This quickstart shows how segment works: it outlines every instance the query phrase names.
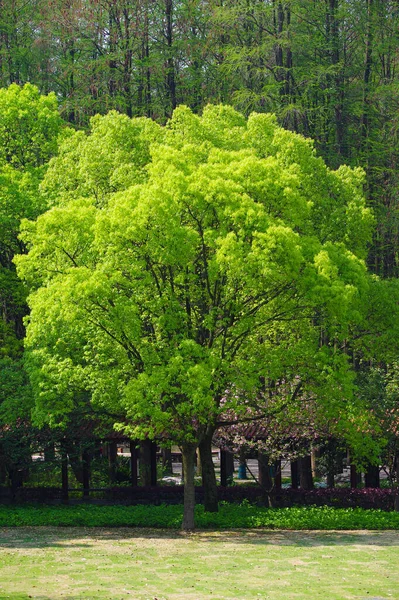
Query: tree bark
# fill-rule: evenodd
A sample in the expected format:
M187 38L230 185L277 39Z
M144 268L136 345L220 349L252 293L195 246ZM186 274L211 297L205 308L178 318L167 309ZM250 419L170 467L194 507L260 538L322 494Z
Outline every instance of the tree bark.
M269 458L267 454L260 452L258 454L258 465L259 471L258 469L259 476L258 474L259 483L263 488L269 491L273 488L273 481L271 476L270 469Z
M146 440L141 443L140 448L140 459L139 466L140 482L143 487L151 486L151 440Z
M218 512L218 493L214 466L212 456L212 444L213 430L208 432L199 444L199 450L202 474L202 482L204 490L204 510L208 512Z
M355 465L351 463L350 468L350 486L352 489L356 489L361 481L361 473L358 473L358 472Z
M131 456L130 467L131 483L132 487L136 487L138 484L138 480L137 457L137 452L136 443L134 442L130 442L130 450Z
M67 504L69 500L68 487L69 489L68 474L68 456L65 448L62 442L60 447L61 459L61 463L62 485L62 502Z
M83 497L86 498L89 496L90 480L90 455L88 450L84 449L82 453L82 465L83 493Z
M282 477L281 460L276 460L274 463L274 486L276 491L281 491L282 487Z
M369 465L365 473L365 487L368 488L379 488L380 486L380 475L379 477L380 470L379 466L373 465Z
M298 489L299 487L299 479L298 462L296 459L295 461L291 461L290 465L291 471L291 488L294 489Z
M234 472L234 457L232 453L225 450L220 450L220 485L225 488L232 479Z
M298 462L299 471L300 487L305 490L309 490L313 489L313 481L311 463L311 458L309 454L308 456L300 458Z
M164 473L173 475L172 453L170 448L163 448L161 452L162 454L162 464L164 471Z
M194 457L195 457L196 448L195 444L185 444L181 446L182 456L182 463L184 478L184 507L182 529L186 531L192 531L195 527L195 519L194 515L195 505L194 467L195 463Z
M108 466L109 480L111 484L115 484L116 480L117 449L117 445L115 441L108 442Z

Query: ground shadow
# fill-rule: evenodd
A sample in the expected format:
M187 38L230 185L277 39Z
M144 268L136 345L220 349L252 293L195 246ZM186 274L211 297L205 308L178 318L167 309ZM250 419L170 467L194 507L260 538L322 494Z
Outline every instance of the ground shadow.
M278 545L303 547L328 546L347 546L352 545L390 547L399 546L399 531L290 531L261 529L257 530L244 529L223 531L205 530L188 533L176 530L117 527L118 528L86 527L15 527L13 528L0 528L0 548L34 548L57 547L82 547L95 546L97 542L131 540L136 542L141 539L168 539L172 540L191 539L199 544L204 543L212 543L216 545L229 543L240 544L249 544L265 546L274 546Z

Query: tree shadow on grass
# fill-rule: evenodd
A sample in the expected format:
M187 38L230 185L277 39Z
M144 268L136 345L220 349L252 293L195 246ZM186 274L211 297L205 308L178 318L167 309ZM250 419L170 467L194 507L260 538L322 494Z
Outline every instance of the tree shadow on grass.
M290 531L258 529L260 530L248 529L216 531L200 530L190 533L174 530L119 527L115 528L51 527L19 527L17 528L0 528L0 548L11 548L84 547L94 546L99 542L138 542L142 539L149 540L156 540L160 539L173 541L188 540L200 544L211 543L215 545L226 544L241 544L263 546L295 546L299 547L348 546L353 545L387 547L399 547L399 531Z

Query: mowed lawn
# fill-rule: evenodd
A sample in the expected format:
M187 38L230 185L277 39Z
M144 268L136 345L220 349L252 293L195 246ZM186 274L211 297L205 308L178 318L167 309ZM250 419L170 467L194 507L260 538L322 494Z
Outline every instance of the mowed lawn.
M33 598L44 600L73 599L201 600L211 598L216 600L251 599L399 599L399 533L390 531L380 532L306 532L247 530L223 532L199 532L190 534L160 530L118 528L114 529L23 527L19 528L0 528L0 598L22 599Z

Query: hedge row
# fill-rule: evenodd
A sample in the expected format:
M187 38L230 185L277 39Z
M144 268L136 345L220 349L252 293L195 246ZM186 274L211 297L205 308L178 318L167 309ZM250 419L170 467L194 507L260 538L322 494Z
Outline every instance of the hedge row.
M341 488L304 490L284 489L268 496L260 487L243 486L219 487L219 501L241 504L245 499L254 505L267 506L271 503L274 507L285 507L309 505L338 507L343 508L357 507L368 509L394 510L395 491L388 489L375 489L371 488L357 489ZM161 486L157 487L117 487L104 490L91 492L90 497L94 500L115 504L149 505L174 504L181 504L183 500L183 486ZM8 488L0 488L0 502L61 502L61 490L57 488L19 488L13 496ZM203 503L203 487L196 487L196 503ZM71 492L71 499L81 499L82 492Z
M221 503L219 513L205 513L201 504L196 507L196 524L199 529L222 529L253 528L311 530L349 530L366 529L370 530L399 529L399 513L355 508L339 509L328 507L300 507L272 509L254 506L246 502L240 505ZM29 526L36 526L133 527L144 527L178 529L182 521L182 505L143 506L109 506L79 505L65 506L27 505L23 506L0 507L0 527Z

